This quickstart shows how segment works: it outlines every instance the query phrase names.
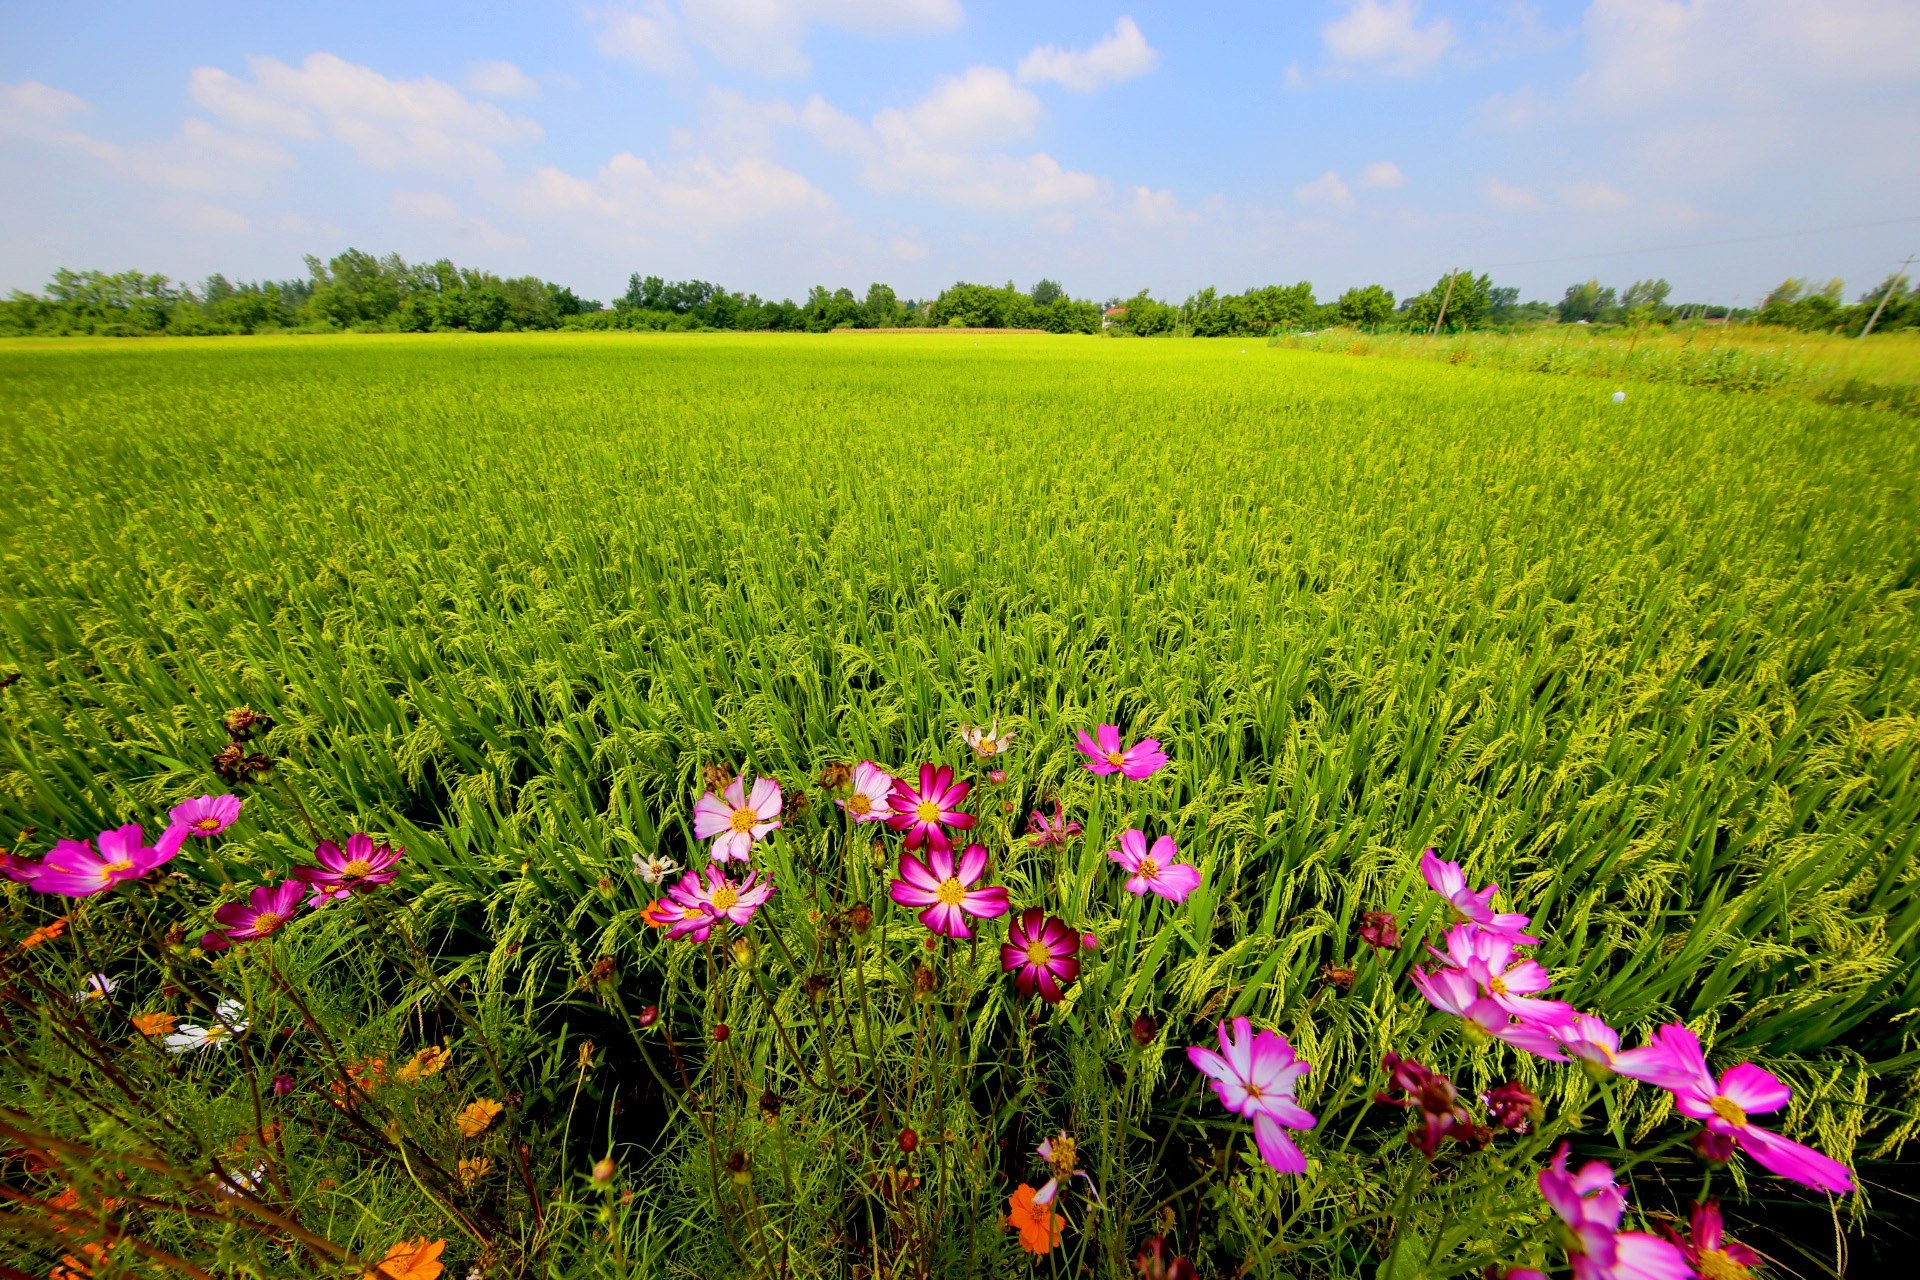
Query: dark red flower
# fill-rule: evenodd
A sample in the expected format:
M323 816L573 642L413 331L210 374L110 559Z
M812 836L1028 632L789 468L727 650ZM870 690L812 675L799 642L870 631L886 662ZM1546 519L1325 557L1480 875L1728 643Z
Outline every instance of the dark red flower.
M1400 945L1401 940L1397 930L1397 919L1394 913L1376 911L1366 913L1359 932L1363 941L1377 950L1396 950Z
M1417 1062L1388 1051L1382 1065L1389 1074L1389 1090L1375 1094L1375 1101L1405 1108L1418 1108L1422 1126L1408 1135L1408 1142L1430 1158L1445 1138L1451 1136L1474 1145L1474 1122L1460 1101L1457 1090L1448 1076L1434 1072Z
M1538 1123L1545 1113L1539 1099L1518 1082L1508 1082L1482 1095L1482 1101L1487 1106L1490 1117L1501 1127L1517 1133L1527 1133L1531 1124Z

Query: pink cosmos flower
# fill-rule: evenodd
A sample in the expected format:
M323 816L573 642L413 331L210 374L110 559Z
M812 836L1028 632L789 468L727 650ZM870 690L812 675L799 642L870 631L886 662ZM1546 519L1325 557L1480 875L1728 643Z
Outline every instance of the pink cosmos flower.
M1452 906L1460 920L1478 925L1488 931L1508 937L1516 945L1535 945L1539 940L1522 932L1529 922L1529 916L1510 913L1495 913L1490 905L1500 886L1494 883L1477 892L1467 890L1465 875L1458 863L1440 861L1435 850L1427 849L1421 863L1422 874L1429 886Z
M31 884L44 868L40 861L6 852L0 850L0 874L13 881L24 884Z
M778 820L783 804L780 785L775 779L757 778L749 798L744 789L744 779L736 777L718 798L711 792L704 793L694 808L694 834L697 839L714 838L710 856L716 862L749 860L753 846L782 824Z
M1433 1008L1463 1018L1470 1033L1484 1033L1520 1049L1554 1062L1566 1062L1555 1036L1556 1023L1528 1018L1514 1019L1500 1003L1482 993L1480 984L1464 970L1447 965L1430 972L1416 966L1410 971L1409 978Z
M1692 1209L1689 1237L1683 1238L1662 1223L1661 1230L1682 1253L1688 1263L1702 1276L1713 1280L1745 1278L1748 1268L1759 1267L1763 1260L1757 1252L1744 1245L1726 1238L1723 1218L1717 1200L1710 1198L1703 1203L1695 1203Z
M1668 1241L1646 1234L1616 1230L1626 1207L1626 1196L1615 1182L1611 1168L1601 1161L1588 1162L1576 1175L1566 1172L1568 1145L1562 1142L1550 1166L1537 1177L1542 1195L1567 1227L1564 1239L1574 1280L1692 1280L1694 1273L1679 1249Z
M135 823L99 833L97 854L89 841L60 840L41 862L37 873L25 882L38 892L78 898L92 896L124 880L137 879L173 858L184 839L184 832L173 828L162 834L152 848L144 845L141 827Z
M1227 1110L1252 1120L1257 1148L1264 1162L1282 1173L1300 1173L1306 1170L1306 1159L1283 1128L1304 1130L1314 1128L1318 1120L1298 1105L1293 1095L1298 1080L1312 1069L1296 1057L1285 1036L1264 1030L1255 1035L1246 1017L1232 1019L1232 1037L1224 1020L1217 1029L1220 1052L1194 1046L1186 1050L1191 1063L1214 1082L1213 1087Z
M249 941L267 937L281 928L293 917L308 887L299 879L289 879L276 886L261 886L254 889L244 903L227 903L214 912L214 920L224 928L225 937L230 941Z
M911 854L901 854L898 879L892 882L888 895L896 902L909 907L924 907L918 918L932 932L956 939L972 938L965 921L966 916L990 918L1006 914L1010 907L1005 887L970 888L984 873L988 859L986 848L975 843L963 852L957 868L950 849L930 848L926 863Z
M1447 953L1428 948L1436 957L1470 975L1487 996L1511 1015L1537 1022L1560 1023L1570 1019L1574 1010L1565 1002L1535 998L1535 993L1547 990L1551 981L1545 969L1532 960L1515 958L1513 937L1490 932L1472 923L1457 926L1447 933Z
M322 841L315 849L315 856L320 865L316 867L302 867L292 870L293 878L313 886L315 906L327 901L343 900L354 893L363 892L392 881L398 873L393 869L406 853L402 846L376 845L366 833L355 833L349 837L344 853L333 841Z
M1044 1140L1037 1149L1038 1156L1050 1166L1052 1176L1033 1196L1032 1203L1040 1205L1050 1204L1060 1189L1075 1177L1084 1179L1097 1202L1101 1198L1090 1175L1078 1166L1076 1142L1064 1130L1060 1130L1056 1137Z
M888 799L896 780L872 761L861 761L853 770L850 795L834 802L858 823L886 821L891 815Z
M673 940L691 933L698 940L705 940L714 925L725 922L746 926L760 906L764 905L775 891L771 877L756 885L759 872L749 871L742 882L735 884L717 866L711 865L705 869L704 878L691 872L669 891L669 897L681 907L682 915L669 929L667 936Z
M1041 908L1031 907L1019 914L1009 926L1009 941L1001 947L1003 970L1016 973L1016 986L1023 997L1031 996L1037 988L1043 1000L1050 1004L1058 1003L1063 995L1063 985L1072 983L1079 975L1080 965L1077 955L1080 939L1062 920L1047 915Z
M1767 1169L1780 1176L1826 1192L1845 1193L1855 1189L1846 1167L1820 1152L1753 1125L1748 1116L1777 1111L1791 1099L1791 1089L1772 1074L1749 1063L1730 1068L1716 1082L1707 1067L1698 1037L1678 1023L1661 1027L1656 1041L1666 1062L1640 1077L1672 1092L1676 1108L1689 1117L1703 1121L1710 1132L1729 1138Z
M1042 811L1036 810L1030 814L1028 826L1028 843L1038 846L1053 845L1064 846L1068 838L1081 834L1083 828L1081 823L1064 821L1063 805L1056 800L1054 814L1050 821Z
M1109 858L1134 874L1123 887L1138 897L1150 892L1175 903L1183 902L1202 881L1198 868L1175 861L1178 856L1177 846L1170 836L1160 836L1149 851L1144 833L1136 829L1127 829L1120 837L1121 850L1107 852Z
M1097 729L1098 741L1083 731L1078 732L1078 747L1087 758L1086 767L1097 776L1107 776L1119 772L1136 781L1147 778L1164 766L1168 759L1157 740L1149 738L1123 750L1116 726L1102 724Z
M976 817L959 811L958 807L970 792L971 784L965 781L955 782L952 768L922 764L917 791L904 780L895 779L889 801L891 813L887 820L890 829L904 834L904 846L909 852L918 851L924 843L938 850L951 850L951 841L943 827L965 832L976 824Z
M238 797L229 794L220 796L204 795L175 806L169 813L170 827L183 827L187 835L198 838L210 838L222 834L237 820L243 803Z

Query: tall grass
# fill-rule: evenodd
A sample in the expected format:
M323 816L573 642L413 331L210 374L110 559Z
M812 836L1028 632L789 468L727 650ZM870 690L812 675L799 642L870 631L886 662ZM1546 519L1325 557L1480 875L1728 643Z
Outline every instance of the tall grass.
M1318 975L1356 960L1361 913L1396 910L1414 936L1440 920L1415 866L1433 845L1549 926L1538 954L1566 996L1630 1035L1670 1018L1697 1028L1718 1061L1754 1058L1796 1085L1788 1128L1859 1159L1892 1158L1912 1131L1920 952L1916 447L1907 423L1877 412L1652 384L1617 406L1586 382L1238 347L1017 338L610 337L213 342L0 350L0 664L23 675L0 700L11 746L0 782L0 828L84 835L205 788L221 711L242 702L275 716L282 769L322 829L389 831L410 850L411 889L529 1019L544 1018L599 955L615 955L631 998L699 1003L700 965L644 927L632 853L691 854L687 813L705 764L725 762L802 786L828 760L963 761L957 726L997 715L1021 734L1006 784L980 791L981 829L1019 904L1042 901L1127 946L1107 1017L1158 1016L1164 1048L1199 1042L1229 1012L1287 1032L1316 1069L1301 1097L1311 1107L1370 1070L1384 1035L1477 1088L1536 1074L1501 1050L1470 1049L1389 978L1421 959L1412 947L1343 997ZM1207 878L1179 927L1131 927L1098 856L1126 824L1174 833ZM1071 734L1103 719L1169 744L1170 769L1116 800L1080 770ZM306 842L284 791L263 790L233 856L261 870L291 866ZM778 927L806 936L805 868L853 855L825 837L780 846ZM1048 797L1089 825L1068 862L1015 853L1020 823ZM649 1133L661 1204L686 1210L696 1145ZM1074 1088L1021 1101L1021 1142L1059 1122L1102 1065L1073 1059ZM749 1061L777 1058L777 1031L746 1004L737 1030ZM1180 1058L1153 1059L1144 1081L1173 1101L1191 1080ZM911 1018L904 958L864 972ZM1640 1134L1669 1118L1649 1089L1625 1113ZM1071 1059L1070 1008L1036 1031ZM1020 1020L1009 995L972 1051Z

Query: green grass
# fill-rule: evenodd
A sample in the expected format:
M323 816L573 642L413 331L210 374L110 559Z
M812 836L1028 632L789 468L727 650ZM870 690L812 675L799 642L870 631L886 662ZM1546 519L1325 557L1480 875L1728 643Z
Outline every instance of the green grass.
M1101 1019L1161 1018L1163 1047L1199 1042L1226 1011L1284 1030L1316 1068L1302 1100L1315 1109L1392 1043L1483 1089L1518 1072L1572 1107L1585 1084L1472 1048L1375 970L1340 1000L1315 975L1359 956L1358 916L1392 909L1412 935L1440 923L1416 865L1431 844L1541 923L1557 990L1628 1034L1675 1017L1700 1030L1717 1065L1754 1057L1796 1085L1786 1127L1840 1155L1896 1159L1918 1071L1920 712L1920 458L1909 420L1876 410L1649 384L1615 406L1598 383L1408 361L1340 361L1260 344L866 336L299 338L0 348L0 665L24 675L0 700L10 747L0 779L0 829L83 836L208 788L221 711L244 702L279 719L273 747L323 829L390 831L410 849L414 894L441 907L531 1010L603 953L619 954L631 1002L669 989L698 1004L699 968L648 933L628 855L661 847L684 859L701 765L727 760L802 786L829 759L964 763L957 726L995 715L1021 732L1007 785L975 793L1000 882L1110 939ZM1137 920L1098 856L1123 825L1173 832L1208 880L1175 924ZM1166 742L1174 764L1145 786L1099 790L1079 767L1072 731L1105 720ZM846 888L873 893L877 873L821 833L782 846L776 915L796 945L810 935L800 867L847 864ZM265 790L227 850L233 874L291 865L307 843L281 791ZM1011 846L1042 795L1088 821L1087 842L1059 863ZM989 1061L1020 1020L1009 988L993 987L974 1045ZM769 1062L775 1033L743 1005L742 1039ZM1069 1102L1023 1103L1028 1143ZM1173 1055L1147 1073L1177 1095L1192 1073ZM1666 1118L1645 1088L1628 1111L1639 1133ZM1066 1036L1064 1008L1035 1034ZM1012 1148L1006 1176L1033 1176Z

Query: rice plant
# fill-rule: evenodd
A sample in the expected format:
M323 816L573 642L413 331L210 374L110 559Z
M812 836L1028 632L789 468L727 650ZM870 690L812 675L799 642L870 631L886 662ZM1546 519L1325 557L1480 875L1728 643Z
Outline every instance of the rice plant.
M1822 1264L1837 1220L1865 1233L1914 1129L1916 934L1916 446L1904 418L1878 410L1655 383L1617 404L1587 380L1256 347L1028 338L575 337L282 340L0 350L4 492L0 824L14 857L59 866L56 841L224 822L217 836L130 847L122 886L72 901L24 882L8 888L12 1236L41 1269L157 1266L133 1241L201 1270L592 1275L1406 1275L1568 1265L1553 1230L1557 1143L1630 1181L1629 1235L1684 1221L1705 1177L1734 1226ZM1764 1124L1843 1163L1851 1196L1801 1200L1755 1156L1698 1138L1701 1100L1670 1080L1550 1063L1501 1015L1448 1012L1446 985L1491 963L1474 992L1563 1001L1619 1033L1622 1052L1698 1040L1710 1077L1747 1062L1791 1089ZM1234 1085L1188 1047L1256 1064L1294 1106L1223 1108ZM235 1044L171 1058L131 1021L152 1014ZM1472 949L1495 915L1525 915L1534 942L1500 960ZM103 1127L78 1108L120 1087L143 1100Z

